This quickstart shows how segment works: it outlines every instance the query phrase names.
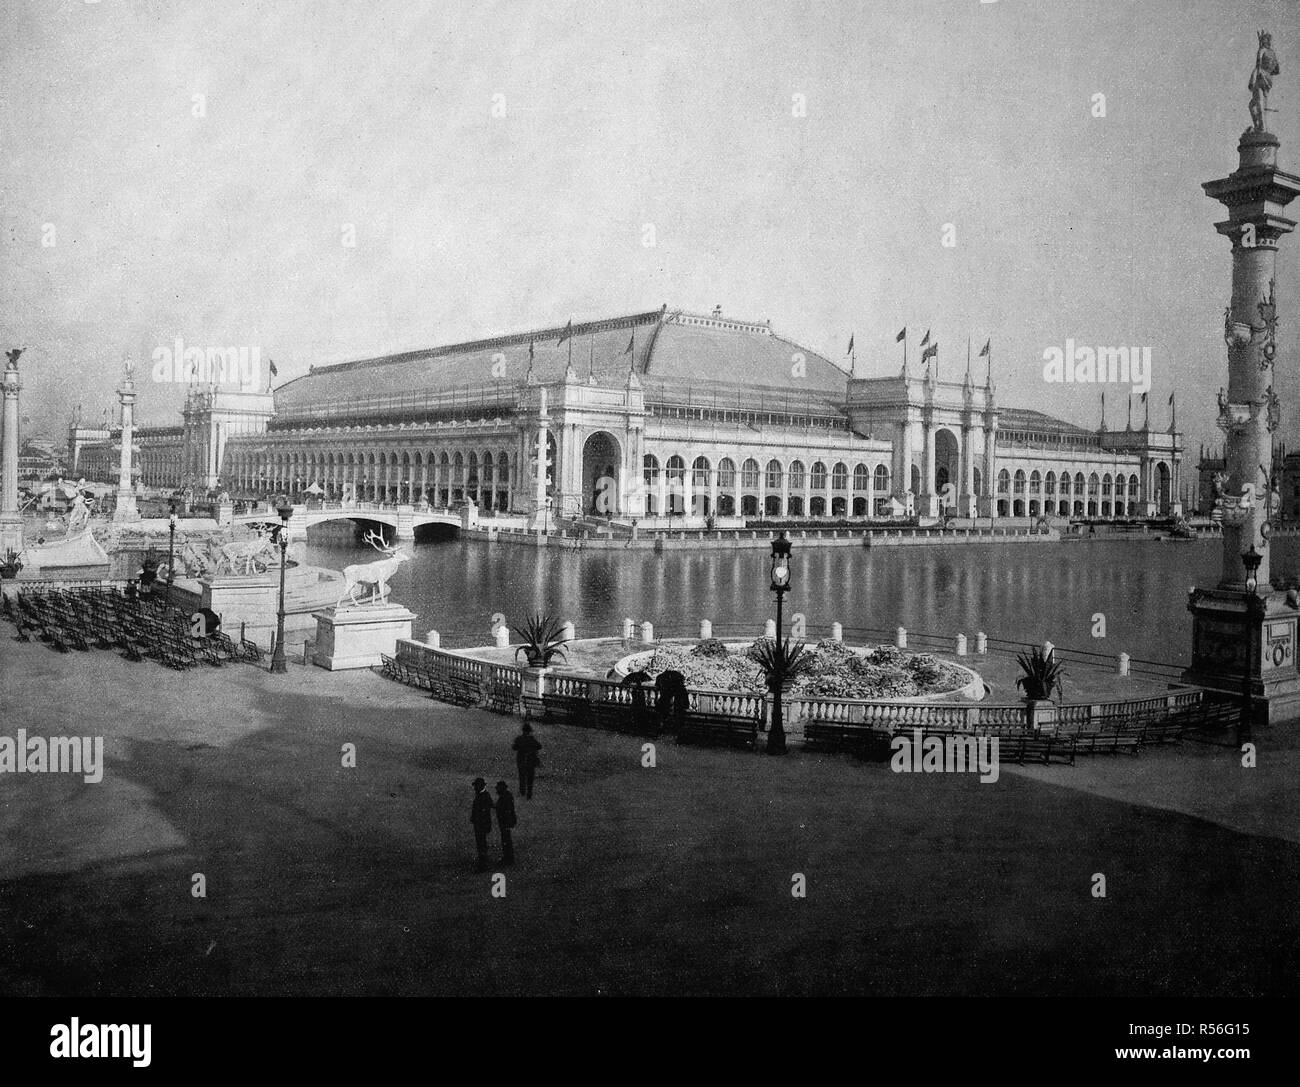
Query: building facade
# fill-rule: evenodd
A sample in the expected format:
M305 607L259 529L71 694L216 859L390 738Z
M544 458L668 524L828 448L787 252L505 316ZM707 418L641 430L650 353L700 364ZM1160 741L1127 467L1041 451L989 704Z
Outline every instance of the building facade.
M855 519L944 515L999 517L1149 517L1178 512L1182 447L1180 434L1142 429L1090 431L1034 411L1000 405L990 381L939 382L928 369L884 378L854 378L822 356L776 335L768 324L663 310L313 369L271 392L193 391L186 400L181 427L136 427L141 479L146 485L228 491L235 499L321 491L326 497L453 506L470 500L486 511L623 518ZM74 427L68 446L86 478L116 478L111 436L98 440Z

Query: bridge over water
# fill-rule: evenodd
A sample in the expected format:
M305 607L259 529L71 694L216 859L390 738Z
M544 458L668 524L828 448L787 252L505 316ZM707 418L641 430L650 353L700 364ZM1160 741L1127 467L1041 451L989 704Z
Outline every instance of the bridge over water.
M289 523L290 540L305 539L308 528L331 521L374 522L394 528L396 539L414 540L416 529L424 525L439 524L458 528L471 527L477 523L477 511L455 511L394 504L366 502L344 503L337 502L315 505L295 504ZM274 509L237 514L232 519L232 524L250 527L280 524L280 517Z

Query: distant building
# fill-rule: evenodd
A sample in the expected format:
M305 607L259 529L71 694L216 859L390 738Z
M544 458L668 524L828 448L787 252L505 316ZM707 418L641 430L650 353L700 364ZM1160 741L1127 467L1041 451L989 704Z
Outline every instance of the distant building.
M953 513L1007 518L1049 516L1104 518L1157 516L1180 508L1182 435L1149 429L1089 430L1026 408L1002 407L989 380L941 381L920 366L892 377L854 378L822 356L777 335L769 324L664 310L314 368L270 393L200 391L186 398L182 427L136 428L142 481L147 485L227 490L238 499L320 487L327 496L450 506L469 500L486 509L532 514L545 506L563 513L631 517L860 518ZM75 428L68 441L86 478L115 479L118 461L111 442Z

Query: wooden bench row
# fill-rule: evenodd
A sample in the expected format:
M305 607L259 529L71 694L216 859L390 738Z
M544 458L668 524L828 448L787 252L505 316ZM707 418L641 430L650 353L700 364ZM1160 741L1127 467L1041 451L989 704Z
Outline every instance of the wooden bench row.
M755 748L760 726L760 717L688 711L674 719L662 721L652 705L608 700L590 700L584 696L548 694L544 696L526 695L522 699L526 720L567 724L616 732L621 734L648 737L658 736L664 725L675 728L678 743L748 748Z
M476 681L454 675L439 669L433 669L402 661L386 654L381 654L381 669L383 674L405 684L429 691L432 699L464 707L477 706L484 701L484 693L481 685Z

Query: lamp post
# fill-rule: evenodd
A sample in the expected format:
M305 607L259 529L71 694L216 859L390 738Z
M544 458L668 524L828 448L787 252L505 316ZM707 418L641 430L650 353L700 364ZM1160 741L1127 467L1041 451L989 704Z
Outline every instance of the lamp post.
M280 567L279 605L277 615L277 633L270 671L274 674L287 674L287 661L284 648L285 597L288 533L289 521L292 515L292 507L287 496L282 495L277 498L276 508L282 522L275 530L279 545L281 562Z
M1261 602L1257 594L1258 573L1263 557L1252 543L1248 550L1242 553L1241 558L1245 572L1245 583L1246 595L1244 617L1246 626L1245 637L1245 657L1243 671L1243 719L1238 734L1238 744L1249 739L1253 715L1253 666L1252 647L1255 622L1261 610Z
M172 587L174 576L174 548L177 519L175 502L171 501L169 505L169 551L167 585L167 599L170 604L172 594Z
M782 654L783 614L783 597L790 588L790 557L792 546L783 531L771 543L771 589L776 595L776 651ZM775 676L772 688L773 702L770 727L765 752L772 755L785 754L787 749L783 723L783 708L782 695L785 678L783 665L782 672Z

